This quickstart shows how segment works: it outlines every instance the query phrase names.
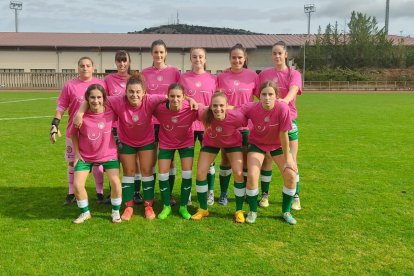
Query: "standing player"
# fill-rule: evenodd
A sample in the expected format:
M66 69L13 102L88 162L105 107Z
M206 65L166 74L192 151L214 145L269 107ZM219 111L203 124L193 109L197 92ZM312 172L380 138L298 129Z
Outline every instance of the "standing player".
M184 87L184 91L186 95L192 98L197 102L205 106L209 106L211 101L212 94L215 92L217 85L217 77L206 71L206 50L203 48L197 47L190 50L190 59L192 67L192 70L181 75L179 83ZM215 172L214 161L210 166L207 176L208 187L209 193L208 197L210 202L214 202L214 188ZM194 137L195 141L198 139L201 145L202 144L204 129L203 125L200 121L196 121L193 123Z
M266 81L260 87L260 102L247 104L241 107L241 112L252 121L253 127L249 135L249 146L247 160L248 176L247 180L246 193L250 208L246 221L249 223L255 223L257 216L257 208L258 186L260 171L266 154L270 154L273 160L277 164L284 181L283 190L282 213L283 219L290 224L296 224L296 220L292 216L290 212L291 206L296 188L296 174L297 168L289 149L288 131L291 129L291 123L289 107L284 101L277 101L278 93L278 89L276 85L273 81Z
M298 127L296 119L297 117L296 100L296 96L302 94L302 80L300 72L289 67L287 63L288 54L286 45L282 40L274 44L272 48L272 59L275 67L267 68L259 74L259 79L261 83L267 80L272 80L277 84L280 95L280 101L283 101L289 105L291 120L292 118L292 128L289 132L289 143L291 152L295 163L297 164L298 142ZM271 171L271 168L264 177L264 181L267 177L268 182L266 181L262 182L262 198L260 202L261 206L266 207L269 205L268 200L268 195ZM301 209L300 201L299 197L300 185L299 172L296 178L296 191L292 209L297 210ZM264 167L269 167L265 163Z
M179 213L185 219L190 219L191 216L187 210L188 199L191 193L192 179L192 171L194 152L194 134L192 128L192 123L197 119L197 112L192 110L190 104L184 100L184 89L179 83L172 83L168 89L168 102L165 104L160 104L155 111L154 115L158 120L160 124L159 137L159 152L158 156L159 178L160 189L161 195L164 205L162 212L157 217L161 219L165 219L171 214L170 191L171 183L169 183L169 170L176 150L180 153L182 173L182 178L180 202Z
M52 143L55 143L59 132L59 124L64 112L68 109L69 114L68 127L72 124L73 118L75 114L84 100L85 91L90 84L100 84L104 86L104 82L97 78L93 77L94 68L92 59L89 57L81 57L78 62L78 70L79 76L72 80L66 82L57 100L57 106L52 124L50 132L50 139ZM75 200L73 184L74 170L73 171L74 153L72 141L70 135L66 131L66 151L65 156L68 163L68 181L69 191L64 203L66 205L72 204ZM92 169L96 184L96 190L98 202L104 202L103 191L103 166L93 166Z
M245 223L243 208L243 204L245 196L245 184L243 180L243 167L242 142L242 135L238 130L240 127L247 126L247 120L241 112L236 110L229 110L225 94L219 91L213 94L210 106L204 110L201 116L205 129L202 146L198 160L196 185L198 201L200 206L196 214L192 216L192 220L199 220L209 215L207 208L207 194L208 190L207 177L207 173L211 164L220 150L224 151L229 161L234 175L234 191L236 199L236 204L235 221L239 223Z
M169 85L173 83L177 83L180 77L180 74L178 69L170 65L166 65L167 49L166 45L163 40L157 40L152 42L151 49L151 53L153 60L152 66L147 68L143 69L142 73L145 78L146 86L146 90L148 94L152 94L167 95ZM176 169L172 161L171 166L169 173L169 178L170 192L172 193L173 188L175 180ZM156 148L154 154L154 160L156 160L157 151L158 145L158 136L160 125L156 118L153 118L154 127L155 131L155 136ZM170 195L171 205L175 205L176 203L172 195ZM154 175L155 173L155 163L154 165Z
M259 80L257 74L253 71L247 68L247 53L245 48L241 44L237 44L230 48L229 57L231 67L227 69L222 73L218 75L218 88L224 92L227 98L229 104L235 107L239 107L244 104L253 101L253 97L257 92L259 84ZM227 193L231 176L231 169L229 161L226 154L225 155L221 150L222 156L219 175L221 192L219 200L219 204L223 205L227 205L228 201L227 197ZM243 174L246 179L247 177L246 161L247 155L248 136L249 132L247 127L239 128L243 138ZM214 201L209 201L209 203L214 203Z
M68 134L71 135L75 153L74 164L74 187L77 204L81 212L78 218L73 221L75 224L79 224L91 218L88 201L88 196L85 188L85 184L90 170L96 164L102 164L106 171L111 185L112 223L121 223L120 210L122 200L121 195L122 191L119 176L119 164L117 158L117 148L114 138L111 133L112 124L115 120L115 114L109 109L105 108L107 98L105 90L100 84L92 84L86 89L85 98L89 105L89 109L85 114L82 127L76 129L72 124L68 130Z

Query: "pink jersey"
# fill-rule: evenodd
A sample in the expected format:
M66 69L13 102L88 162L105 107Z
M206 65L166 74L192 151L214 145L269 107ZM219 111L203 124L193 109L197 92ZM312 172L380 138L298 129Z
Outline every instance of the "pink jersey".
M249 134L249 143L254 145L266 152L275 150L281 147L279 135L280 131L287 131L292 129L289 106L283 102L276 102L274 107L270 110L265 110L260 102L254 102L243 105L240 110L244 115L252 121L253 127Z
M142 70L142 75L144 76L146 84L146 92L149 94L153 94L168 95L168 88L170 84L178 82L180 77L180 73L178 69L172 66L168 65L165 68L159 69L154 66L149 67ZM153 116L153 124L159 124L158 120Z
M216 76L211 74L207 72L201 73L203 74L198 74L190 70L189 72L182 74L180 78L179 83L183 85L185 94L193 99L198 102L206 106L210 105L212 94L216 91L217 85L217 80ZM193 131L203 131L204 127L200 121L195 121L193 124Z
M151 118L156 106L166 100L166 97L161 95L150 95L146 94L144 97L140 106L136 107L131 106L125 96L119 96L109 97L108 101L109 105L118 116L118 137L121 142L132 147L141 147L153 143L155 139L154 134L154 129Z
M203 137L203 146L213 147L218 148L224 148L237 147L242 146L242 135L238 129L247 125L247 118L240 111L236 110L227 110L224 120L220 121L213 118L210 126L205 131ZM200 119L205 110L199 109L199 115Z
M101 80L97 78L93 77L90 81L83 81L78 78L70 80L65 83L63 88L57 100L57 108L56 110L63 113L68 109L69 117L67 130L66 137L70 138L68 131L69 126L72 124L73 118L77 111L84 101L84 96L87 89L90 85L95 84L101 84L105 89L105 83Z
M160 123L159 138L159 147L163 149L179 149L194 146L194 135L192 127L192 123L197 119L197 111L191 110L188 101L184 101L181 110L175 111L170 110L167 106L168 103L158 105L154 114L154 116L158 119Z
M259 76L260 84L268 80L272 80L278 85L280 96L281 98L285 98L289 91L290 87L296 85L299 89L297 95L301 95L302 91L302 80L300 72L294 69L288 68L284 70L280 71L273 67L269 67L271 68L267 68L260 72ZM291 119L293 120L297 118L296 97L289 103L290 113Z
M116 120L116 116L110 108L106 108L105 112L99 113L93 113L89 111L86 112L83 117L83 122L81 128L77 129L72 124L68 129L68 133L70 136L74 135L78 135L79 152L85 162L104 162L117 159L117 147L113 136L111 132L113 120Z
M108 75L107 75L104 80L106 85L107 93L108 96L121 96L125 95L126 91L126 86L129 76L122 76L117 73L112 73ZM118 121L114 122L113 127L116 128L118 127Z

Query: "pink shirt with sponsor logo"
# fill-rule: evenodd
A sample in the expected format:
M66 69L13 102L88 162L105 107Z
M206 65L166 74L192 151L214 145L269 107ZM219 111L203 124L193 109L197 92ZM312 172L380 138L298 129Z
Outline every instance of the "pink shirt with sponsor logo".
M201 74L198 74L190 70L189 72L182 74L180 78L179 83L183 85L185 94L193 99L197 102L207 106L210 104L212 95L216 90L217 86L217 80L216 76L209 73L210 72L205 72ZM193 131L203 131L204 128L201 122L197 120L193 124Z
M254 145L266 152L275 150L281 147L279 135L281 131L287 131L292 129L289 106L283 102L276 102L274 107L270 110L265 110L260 102L254 102L243 105L239 110L248 118L252 121L253 127L249 134L249 143Z
M140 106L134 107L129 103L125 96L121 96L109 97L108 101L109 105L118 116L118 137L121 142L132 147L141 147L153 143L155 139L154 134L154 127L151 119L154 111L157 106L164 101L166 101L166 97L161 95L150 95L146 94L143 98Z
M247 118L240 111L236 110L227 110L225 118L221 121L214 119L212 119L210 127L206 128L203 137L203 146L213 147L220 148L224 148L237 147L242 146L242 135L238 129L247 125ZM204 112L203 108L199 110L199 117L201 120L201 117Z
M191 110L188 101L183 101L181 110L177 111L173 111L168 108L167 103L158 105L153 115L158 119L160 123L159 136L159 147L163 149L179 149L194 146L194 133L192 127L192 123L197 119L198 111Z
M111 73L105 77L104 82L105 82L108 96L121 96L125 95L126 91L126 85L129 78L129 74L128 76L124 76L120 75L117 73ZM118 122L114 122L113 127L116 128L118 127Z
M117 149L115 141L111 131L114 120L116 120L116 116L110 108L106 108L105 112L99 113L93 113L89 111L86 112L83 117L83 122L80 129L75 128L72 123L68 129L68 133L70 136L74 135L78 135L79 152L85 162L104 162L117 159Z
M95 84L101 84L105 89L105 82L97 78L93 77L90 81L83 81L78 78L70 80L65 83L63 88L57 100L57 108L56 110L63 113L68 109L69 117L67 130L68 130L69 126L72 124L74 116L84 101L84 96L87 89L90 85ZM66 137L71 138L67 131L66 133Z
M302 80L300 72L296 70L291 68L287 68L281 71L273 67L271 67L263 70L259 75L260 84L268 80L272 80L278 85L280 96L281 98L285 98L289 91L290 87L296 85L299 89L297 95L302 95ZM291 101L290 100L289 106L291 113L291 119L293 120L297 118L296 97Z

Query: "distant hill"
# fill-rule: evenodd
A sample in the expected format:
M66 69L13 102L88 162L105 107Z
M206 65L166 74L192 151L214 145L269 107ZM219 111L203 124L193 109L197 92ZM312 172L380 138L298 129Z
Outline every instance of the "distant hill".
M240 29L210 27L193 25L181 24L171 24L169 25L163 25L156 27L146 28L140 31L127 32L131 34L135 33L144 34L229 34L233 35L238 34L262 34Z

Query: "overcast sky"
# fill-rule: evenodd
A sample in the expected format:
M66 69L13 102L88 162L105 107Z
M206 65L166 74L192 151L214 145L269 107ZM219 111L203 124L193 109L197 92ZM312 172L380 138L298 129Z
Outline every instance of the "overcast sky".
M23 4L23 10L18 12L19 26L19 32L55 32L96 33L124 33L176 22L177 11L179 15L179 22L187 24L241 29L270 34L302 34L307 32L307 18L304 12L304 4L314 4L316 9L311 18L311 33L317 33L319 25L323 31L328 23L334 24L338 22L339 29L343 30L345 22L349 22L352 10L358 11L377 18L379 28L385 25L385 0L330 0L308 1L292 0L288 1L272 0L210 0L206 1L184 0L156 0L150 1L122 0L21 0ZM390 0L389 34L401 35L414 37L414 0ZM15 32L14 10L9 9L10 0L0 0L0 32Z

